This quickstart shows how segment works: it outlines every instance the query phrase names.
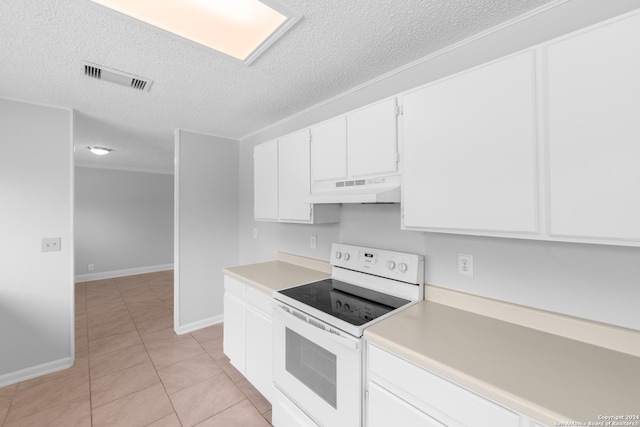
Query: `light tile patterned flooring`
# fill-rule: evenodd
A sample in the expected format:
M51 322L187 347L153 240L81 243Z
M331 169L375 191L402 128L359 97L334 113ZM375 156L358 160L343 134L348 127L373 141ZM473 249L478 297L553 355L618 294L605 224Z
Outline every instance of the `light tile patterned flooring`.
M173 330L173 272L167 271L76 284L76 363L72 368L9 386L0 388L0 427L32 426L96 427L139 426L167 427L182 426L221 427L269 427L272 407L260 394L230 363L222 351L222 323L178 337Z

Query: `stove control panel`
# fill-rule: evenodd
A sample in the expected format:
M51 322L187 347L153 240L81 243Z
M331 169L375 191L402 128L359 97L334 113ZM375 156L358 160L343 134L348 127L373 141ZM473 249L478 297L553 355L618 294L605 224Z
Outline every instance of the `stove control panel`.
M365 247L334 243L332 247L331 264L335 267L339 267L347 269L411 283L424 283L424 257L420 255Z

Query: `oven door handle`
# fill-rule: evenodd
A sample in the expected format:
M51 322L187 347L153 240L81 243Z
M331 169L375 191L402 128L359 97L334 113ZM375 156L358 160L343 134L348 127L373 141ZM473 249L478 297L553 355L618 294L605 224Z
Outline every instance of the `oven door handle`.
M310 322L293 313L299 313L294 309L290 308L276 301L275 305L278 312L297 323L301 326L306 328L313 333L323 334L325 339L329 339L353 350L358 350L360 347L360 340L354 337L349 336L349 337L342 335L337 332L332 332L324 328L331 327L323 323L314 319L312 322ZM306 318L310 318L306 315L302 315Z

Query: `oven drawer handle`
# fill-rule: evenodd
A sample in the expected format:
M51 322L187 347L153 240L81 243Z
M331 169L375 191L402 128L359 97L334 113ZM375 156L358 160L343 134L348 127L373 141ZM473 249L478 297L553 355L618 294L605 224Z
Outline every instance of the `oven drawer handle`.
M331 339L337 342L354 350L359 350L359 341L355 338L351 339L343 336L340 333L329 326L326 326L322 323L297 311L280 304L276 304L276 306L283 314L288 314L290 318L294 319L304 325L314 326L317 330L329 335L330 335Z

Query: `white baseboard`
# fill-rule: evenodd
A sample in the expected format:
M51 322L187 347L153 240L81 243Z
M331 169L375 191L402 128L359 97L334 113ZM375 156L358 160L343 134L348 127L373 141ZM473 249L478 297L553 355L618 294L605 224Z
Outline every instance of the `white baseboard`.
M74 363L74 357L69 357L23 369L11 373L0 375L0 387L2 387L44 375L72 367Z
M163 265L159 265L118 270L87 274L77 275L75 277L75 283L99 280L120 277L154 272L170 270L174 269L174 264L165 264Z
M196 330L200 329L217 324L223 322L224 315L220 315L181 326L174 327L176 334L180 335L192 332Z

